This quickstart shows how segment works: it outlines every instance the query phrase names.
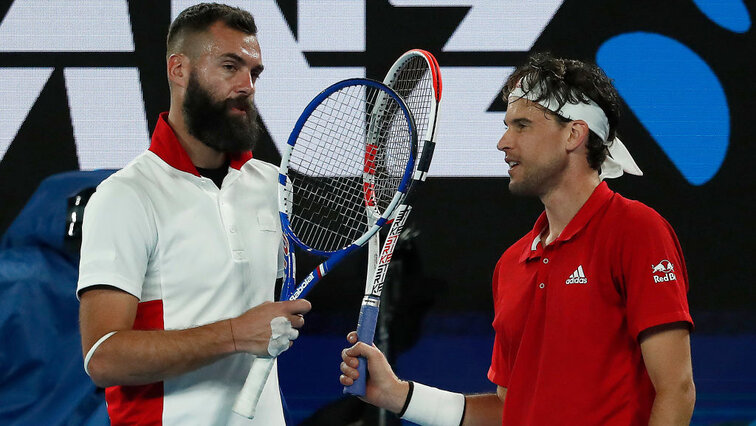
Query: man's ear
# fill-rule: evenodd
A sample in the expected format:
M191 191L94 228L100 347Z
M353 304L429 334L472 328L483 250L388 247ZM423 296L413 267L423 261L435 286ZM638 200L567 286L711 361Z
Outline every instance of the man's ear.
M170 84L181 87L186 87L188 83L189 71L188 73L189 59L186 55L178 53L170 55L167 61L167 74Z
M569 151L573 151L577 149L587 143L590 132L590 130L586 122L582 120L575 120L568 123L567 125L570 126L570 133L567 140L566 149Z

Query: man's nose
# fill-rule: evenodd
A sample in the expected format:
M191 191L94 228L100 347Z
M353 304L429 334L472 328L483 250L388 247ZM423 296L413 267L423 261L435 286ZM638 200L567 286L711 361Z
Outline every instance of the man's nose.
M500 151L505 151L511 147L509 141L509 139L507 135L508 131L505 131L497 143L497 149Z
M255 88L255 82L250 74L248 74L239 76L239 80L235 91L239 94L243 94L248 96L254 94Z

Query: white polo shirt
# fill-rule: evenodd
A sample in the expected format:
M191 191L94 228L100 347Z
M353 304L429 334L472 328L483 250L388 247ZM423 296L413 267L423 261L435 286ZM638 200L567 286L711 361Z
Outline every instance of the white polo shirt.
M234 158L220 189L210 179L200 176L167 122L167 112L159 117L149 150L101 183L85 208L78 291L94 285L111 285L139 298L135 329L185 329L237 316L254 306L273 300L276 277L282 275L281 232L277 203L277 168L244 154ZM253 355L235 354L192 372L151 385L107 388L105 392L112 424L284 424L276 370L271 374L260 401L255 419L250 421L232 413L231 407L247 375Z

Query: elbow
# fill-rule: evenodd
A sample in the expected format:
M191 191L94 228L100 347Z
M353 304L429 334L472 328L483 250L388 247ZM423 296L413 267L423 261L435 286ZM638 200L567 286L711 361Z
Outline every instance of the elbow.
M695 404L696 398L696 394L695 385L692 377L688 376L676 384L674 391L674 394L678 395L678 399L683 407L687 407L692 415L693 408Z
M696 394L695 385L692 377L691 377L679 383L677 391L680 410L679 412L684 424L689 424L693 414L696 398Z
M696 391L694 382L692 377L687 377L663 387L657 390L657 399L665 400L670 405L678 408L680 414L689 420L692 415L696 399Z
M90 360L87 370L90 377L93 382L97 387L104 388L110 387L118 384L112 378L106 361L100 357L94 355Z

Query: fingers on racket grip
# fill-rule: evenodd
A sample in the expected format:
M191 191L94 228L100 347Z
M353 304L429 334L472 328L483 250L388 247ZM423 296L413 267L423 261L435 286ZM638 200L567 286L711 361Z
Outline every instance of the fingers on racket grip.
M372 346L379 311L379 307L370 305L362 305L360 313L360 317L358 323L357 332L359 341ZM355 382L350 386L344 386L344 393L360 396L365 396L366 391L367 373L367 361L364 357L360 357L359 360L358 370L359 376Z
M254 418L256 408L265 385L274 364L275 358L256 358L253 363L247 378L237 398L233 407L233 412L250 419Z

